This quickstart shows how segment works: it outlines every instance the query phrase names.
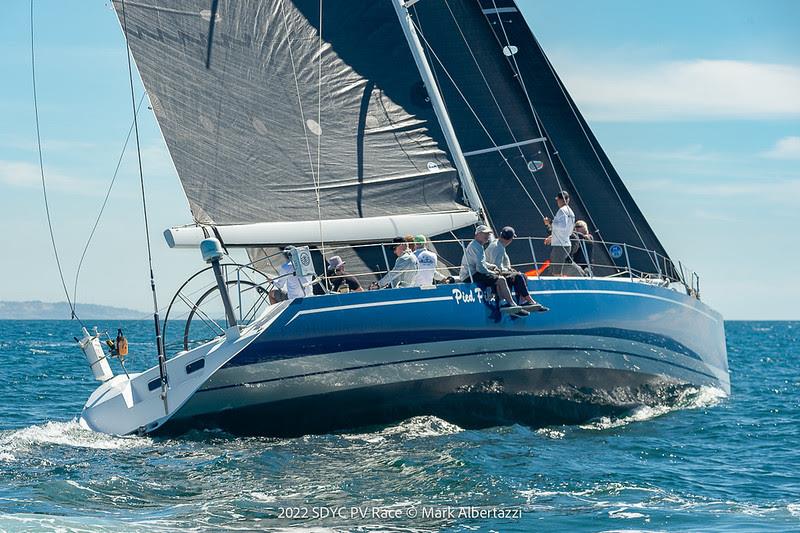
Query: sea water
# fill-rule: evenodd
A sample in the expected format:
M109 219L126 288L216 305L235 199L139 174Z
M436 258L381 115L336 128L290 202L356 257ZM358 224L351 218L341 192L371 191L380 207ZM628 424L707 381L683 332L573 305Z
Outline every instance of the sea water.
M800 530L800 322L733 322L726 324L733 393L729 399L713 388L690 390L674 404L638 409L618 419L600 419L582 426L558 426L535 430L519 426L468 431L433 417L418 417L393 425L345 433L289 439L240 438L216 431L195 431L179 438L113 437L84 430L77 421L83 403L96 385L73 339L79 328L74 321L0 321L0 530L109 531L153 531L177 529L285 529L294 526L315 530L470 531L625 531ZM141 369L153 364L150 322L99 323L114 336L121 325L130 340L129 369Z

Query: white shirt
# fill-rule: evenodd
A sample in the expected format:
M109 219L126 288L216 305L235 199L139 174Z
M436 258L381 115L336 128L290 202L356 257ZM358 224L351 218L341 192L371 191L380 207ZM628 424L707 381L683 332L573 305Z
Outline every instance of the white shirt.
M278 273L280 277L274 281L274 285L287 293L288 299L300 298L305 296L309 296L313 295L313 288L309 285L312 279L311 276L300 276L294 275L295 270L290 260L278 267Z
M433 285L435 275L438 262L438 258L435 253L424 248L421 248L414 251L414 254L417 258L419 269L415 283L418 286L428 286Z
M495 239L489 244L485 250L485 254L486 262L497 266L501 271L506 272L511 270L511 263L506 251L505 246L501 243L499 239Z
M567 247L571 246L570 237L574 229L575 220L575 216L569 205L563 205L556 214L552 222L552 235L551 246L556 246Z

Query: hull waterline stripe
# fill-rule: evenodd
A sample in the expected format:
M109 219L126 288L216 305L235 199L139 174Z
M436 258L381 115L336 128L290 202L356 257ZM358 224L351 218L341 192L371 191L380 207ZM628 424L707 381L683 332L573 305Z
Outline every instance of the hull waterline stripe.
M422 298L403 300L399 300L380 302L376 302L361 304L357 304L338 306L299 311L287 322L287 326L302 315L308 315L338 311L365 308L378 307L418 303L425 303L441 301L452 301L452 296L443 296L445 297Z
M695 307L672 299L659 296L645 294L633 292L606 290L544 290L542 291L529 291L534 295L553 294L603 294L627 296L637 297L658 300L671 303L685 307L703 315L719 323L718 318Z
M494 352L479 351L460 354L453 354L378 363L313 372L241 383L217 386L199 390L198 392L209 392L220 390L287 380L349 371L372 368L410 363L480 355L494 355ZM718 377L689 367L654 357L607 349L599 349L595 351L610 353L649 360L682 369L714 380L721 383L727 383ZM559 350L564 351L573 351L585 353L588 349L584 348L538 347L540 348L525 348L501 350L497 353L509 353Z

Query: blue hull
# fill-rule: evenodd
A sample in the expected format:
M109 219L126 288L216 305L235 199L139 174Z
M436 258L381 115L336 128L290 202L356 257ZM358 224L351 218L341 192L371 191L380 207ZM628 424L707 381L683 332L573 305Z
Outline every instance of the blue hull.
M311 297L293 301L269 328L218 372L189 401L162 430L178 432L190 427L218 426L238 433L293 435L388 423L415 415L433 414L470 428L511 423L534 425L579 422L601 415L615 414L688 386L714 386L729 394L730 386L722 317L693 297L646 283L609 279L544 278L528 281L535 298L552 310L521 319L493 314L475 285L463 284Z

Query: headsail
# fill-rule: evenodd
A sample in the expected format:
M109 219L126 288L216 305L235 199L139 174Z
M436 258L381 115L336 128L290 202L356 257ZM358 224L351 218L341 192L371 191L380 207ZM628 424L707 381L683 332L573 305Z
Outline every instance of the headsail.
M208 0L113 0L187 196L196 222L215 224L309 221L468 211L462 200L457 172L390 1L367 0L325 4L317 0L219 1L215 21L210 66L206 68L210 14Z
M444 0L440 2L419 1L410 8L415 25L427 49L429 62L434 69L450 115L489 216L494 225L513 225L521 235L545 236L546 231L541 221L543 215L551 216L556 192L563 188L571 193L573 210L578 218L584 218L598 238L666 253L608 159L547 59L513 0ZM646 253L635 253L632 248L630 258L632 268L654 272L653 256ZM608 250L598 250L594 260L611 264L624 264L624 259L612 257ZM514 261L530 260L530 251L524 247L513 247L509 249ZM537 253L543 255L547 252L542 246Z

